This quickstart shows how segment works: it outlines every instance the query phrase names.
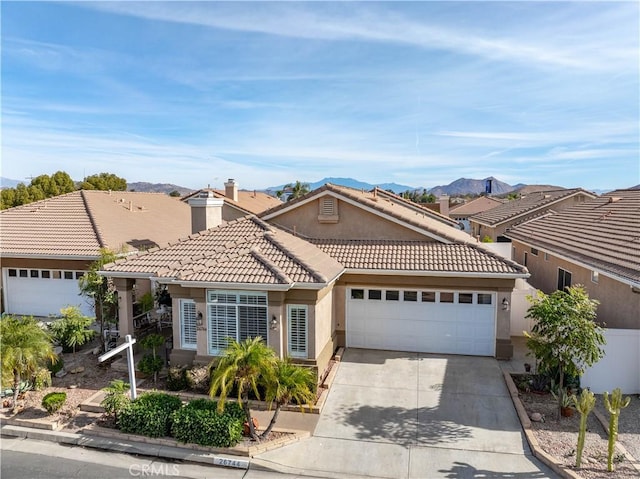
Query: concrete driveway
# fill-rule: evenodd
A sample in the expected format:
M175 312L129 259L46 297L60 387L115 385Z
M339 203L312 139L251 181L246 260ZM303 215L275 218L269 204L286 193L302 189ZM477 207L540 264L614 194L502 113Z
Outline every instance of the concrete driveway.
M396 478L472 478L476 477L509 478L543 478L556 476L531 456L497 362L490 358L350 349L345 353L312 438L255 457L252 464L284 472L332 477L364 476Z

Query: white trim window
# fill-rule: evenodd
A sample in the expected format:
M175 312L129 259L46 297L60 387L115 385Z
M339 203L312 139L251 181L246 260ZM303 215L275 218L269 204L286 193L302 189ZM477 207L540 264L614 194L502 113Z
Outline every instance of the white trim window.
M220 355L228 345L229 338L239 342L249 338L260 336L267 342L268 325L267 320L267 294L262 292L238 291L208 290L207 296L208 342L209 355Z
M197 350L197 315L195 302L193 300L181 299L180 302L180 341L181 349Z
M288 305L287 309L288 327L288 355L295 358L308 358L308 307L305 305Z

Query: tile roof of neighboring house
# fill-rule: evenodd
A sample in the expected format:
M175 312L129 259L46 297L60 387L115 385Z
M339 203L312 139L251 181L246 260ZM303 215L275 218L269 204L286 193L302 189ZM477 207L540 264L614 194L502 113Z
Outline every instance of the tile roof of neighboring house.
M300 203L304 203L324 194L331 194L339 198L356 203L379 214L385 215L422 230L443 241L460 243L475 242L474 238L457 228L457 222L447 217L398 196L377 188L369 192L328 183L306 194L262 213L260 217L266 220L270 220L275 217Z
M131 251L162 245L187 235L191 232L189 206L165 194L133 192L82 190L6 210L0 211L0 255L7 257L21 257L92 258L98 256L100 248L104 247L117 251L124 249Z
M490 226L496 226L502 223L523 215L528 215L535 214L536 210L541 210L548 206L552 205L556 202L574 195L581 193L593 198L596 195L580 188L573 189L565 189L542 191L527 195L515 200L510 201L491 209L475 215L471 216L469 220Z
M139 273L186 282L231 283L291 286L296 283L321 285L334 280L344 269L340 264L314 245L300 238L296 237L253 216L247 216L191 236L165 248L138 254L105 266L105 271L124 274Z
M504 201L493 197L483 196L479 197L465 203L452 207L450 211L450 217L467 217L478 214L496 207L503 204Z
M565 257L628 280L640 287L640 190L617 190L560 211L526 222L511 229L506 235L510 238Z
M226 196L224 191L206 188L193 192L181 199L186 202L190 198L196 196L203 191L212 191L216 198L221 198L230 205L248 214L258 214L264 211L282 204L282 201L266 193L257 191L238 190L238 202Z
M462 244L449 244L415 241L379 240L332 240L319 239L310 241L344 265L346 269L370 270L417 271L439 273L470 273L480 275L506 274L524 276L528 275L527 269L521 265L478 247Z

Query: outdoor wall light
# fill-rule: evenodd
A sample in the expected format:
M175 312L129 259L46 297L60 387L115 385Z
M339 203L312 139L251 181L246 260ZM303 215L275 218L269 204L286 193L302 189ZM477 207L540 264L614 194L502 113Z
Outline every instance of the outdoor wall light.
M203 323L203 313L200 311L197 312L196 323L197 327L202 327Z
M273 315L271 320L270 323L270 329L272 330L276 330L278 327L278 323L277 319L275 315Z
M505 311L509 309L509 302L507 298L503 298L502 303L502 310L506 310Z

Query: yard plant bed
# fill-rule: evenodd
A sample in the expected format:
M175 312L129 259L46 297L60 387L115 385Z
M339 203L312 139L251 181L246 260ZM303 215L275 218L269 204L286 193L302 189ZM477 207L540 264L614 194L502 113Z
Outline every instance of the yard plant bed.
M541 448L548 454L554 457L556 462L565 468L573 471L585 479L606 478L640 478L640 471L616 448L614 455L614 472L607 472L607 452L608 434L593 412L589 415L581 468L575 469L576 453L580 416L576 410L572 417L563 417L557 422L557 402L550 393L519 391L519 397L530 419L533 413L542 413L543 422L531 422L531 428ZM633 396L630 406L622 411L619 418L620 429L618 442L624 446L632 443L635 447L625 447L630 454L637 453L640 441L640 401L637 396ZM597 396L596 410L604 411L602 396ZM605 412L603 415L608 422L609 414ZM640 464L636 456L634 456L636 464Z

